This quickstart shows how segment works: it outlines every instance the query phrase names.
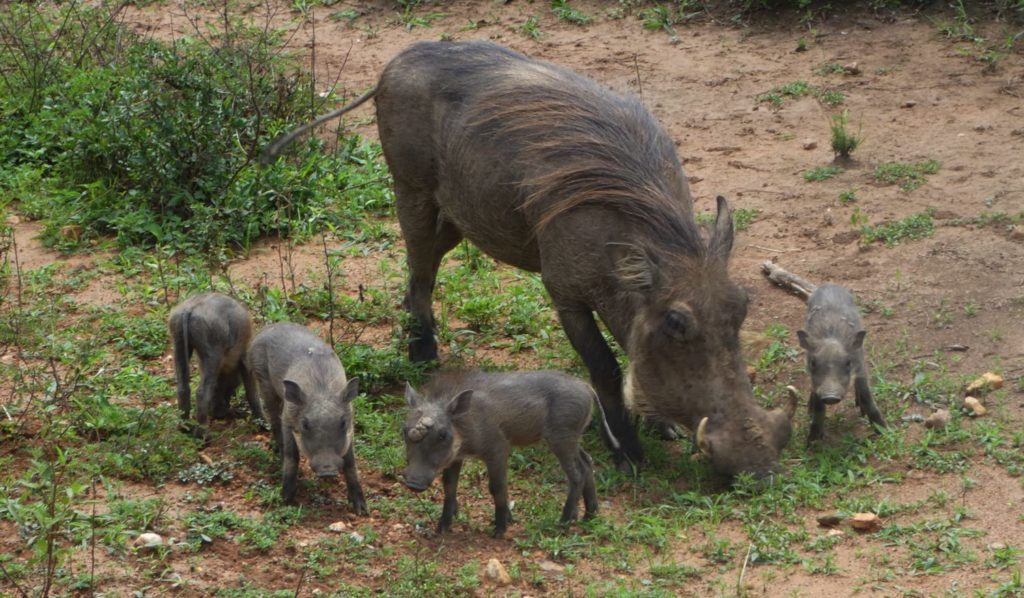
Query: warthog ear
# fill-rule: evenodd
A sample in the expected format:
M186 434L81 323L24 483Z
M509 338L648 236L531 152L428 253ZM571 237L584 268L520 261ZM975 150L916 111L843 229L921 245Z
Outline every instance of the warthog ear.
M450 416L456 417L468 412L473 394L474 390L465 390L460 393L450 401L447 407L447 410Z
M410 408L415 408L419 402L420 396L408 381L405 388L405 397L407 404Z
M302 390L297 383L291 380L284 380L283 384L285 392L284 396L285 400L299 406L303 405L304 401Z
M655 261L648 251L641 246L627 243L607 243L607 247L612 261L615 275L625 288L634 291L645 291L651 289L655 283Z
M856 334L851 345L853 350L859 350L862 348L864 339L866 335L866 330L859 330Z
M813 344L808 334L803 330L798 330L797 334L800 346L804 349L808 351L813 351Z
M717 204L717 214L716 219L708 245L709 253L710 256L728 259L732 249L734 236L733 228L732 213L727 201L722 195L716 198Z
M343 405L351 402L358 395L359 387L359 381L357 377L349 379L342 393L341 399Z

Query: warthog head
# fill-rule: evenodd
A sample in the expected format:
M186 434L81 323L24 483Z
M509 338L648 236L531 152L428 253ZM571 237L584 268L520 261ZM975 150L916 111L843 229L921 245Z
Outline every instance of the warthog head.
M731 214L723 197L718 200L718 214L703 255L677 254L638 245L612 247L619 282L635 294L633 318L625 349L631 360L624 387L626 404L636 413L662 416L698 432L700 448L716 471L729 476L747 472L761 479L777 472L779 455L790 439L792 409L765 410L756 403L741 355L739 331L747 312L748 294L728 278L727 263L733 237Z
M859 358L866 332L861 330L844 340L834 337L815 339L803 330L799 330L797 334L801 346L806 352L808 370L811 375L813 392L826 404L837 404L846 393L854 367L854 360Z
M333 477L338 475L342 468L344 456L348 451L353 438L353 417L352 400L358 395L358 379L353 378L346 383L343 377L334 384L326 385L309 384L303 387L293 380L283 380L287 413L284 418L292 422L292 431L300 451L309 461L310 466L318 477Z
M419 492L427 489L439 473L451 464L459 450L460 440L458 431L452 420L469 410L473 390L464 390L451 399L444 397L422 397L407 383L405 395L410 410L402 428L402 435L405 442L407 464L404 474L405 484L410 489Z

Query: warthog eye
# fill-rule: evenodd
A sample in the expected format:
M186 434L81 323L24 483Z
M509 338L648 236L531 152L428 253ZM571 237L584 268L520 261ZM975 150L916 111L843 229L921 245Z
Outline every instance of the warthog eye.
M815 359L816 358L811 357L809 360L809 364L811 369L816 369L816 365L817 363Z
M346 423L347 425L346 418L342 417L339 424L340 429L344 430L347 428Z
M437 437L439 441L446 441L448 438L448 434L447 430L440 430L438 433Z
M665 315L663 323L663 329L667 335L678 341L684 341L693 337L696 327L696 322L692 313L688 311L684 311L676 309L669 309Z

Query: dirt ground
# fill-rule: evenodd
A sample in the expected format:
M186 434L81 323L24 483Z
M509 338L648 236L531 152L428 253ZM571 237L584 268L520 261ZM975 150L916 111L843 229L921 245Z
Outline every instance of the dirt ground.
M724 10L676 27L677 38L662 30L647 31L634 15L615 20L605 11L621 6L610 2L572 2L596 20L583 28L555 19L545 2L492 2L481 0L422 5L416 14L445 13L425 26L405 28L392 2L341 3L311 10L315 27L282 4L271 4L272 22L295 33L289 45L305 55L315 46L315 70L324 89L335 81L352 97L371 87L388 59L415 40L490 39L528 54L571 67L621 92L639 95L675 140L700 212L712 211L716 194L728 196L734 209L757 210L752 225L739 233L731 264L732 276L749 290L752 300L746 329L759 331L775 321L794 331L802 326L803 302L766 281L760 267L768 259L817 283L832 281L847 285L866 307L869 353L905 346L908 357L895 374L908 377L915 364L938 354L956 357L954 374L968 375L998 369L1008 381L1024 375L1024 227L983 215L1024 213L1024 58L1019 49L982 61L985 46L941 35L937 23L953 20L952 13L875 12L864 8L817 13L805 23L799 13L772 17L755 25L736 24ZM780 571L771 579L751 575L750 594L770 596L807 595L841 596L857 591L872 595L934 595L983 587L991 581L982 566L866 586L858 583L870 574L871 561L861 554L878 550L878 544L853 536L839 551L840 576L819 576L797 567ZM983 542L1019 542L1024 535L1024 488L1001 468L977 466L971 475L984 481L969 500L987 534ZM176 564L177 574L211 582L244 577L265 588L295 588L298 573L263 566L250 568L229 544L219 544L196 571L185 561ZM540 555L522 554L512 541L493 540L476 529L448 538L441 568L450 570L471 559L540 559ZM194 17L217 18L179 5L162 3L131 11L129 21L140 31L165 39L192 33ZM845 109L864 142L834 178L819 182L805 181L803 171L833 164L829 129L830 117ZM933 236L891 245L863 240L858 228L901 219L930 210L936 226ZM881 163L937 160L942 167L912 192L876 180L872 173ZM892 490L892 501L920 500L941 489L956 497L961 493L959 476L916 472ZM779 108L757 100L758 96L798 79L845 95L842 106L829 106L813 96L787 97ZM232 267L239 279L251 283L278 277L277 253L266 245ZM35 224L17 228L23 268L29 269L61 258L32 242ZM578 582L558 581L558 573L542 592L524 583L507 589L484 585L479 594L579 593ZM1020 29L980 13L974 32L994 44ZM296 250L292 264L301 277L322 269L322 251L315 245ZM382 544L411 534L408 523L374 516L367 524L380 531ZM377 275L371 259L349 264L345 284L349 291ZM352 113L347 125L362 134L375 137L370 107ZM403 491L396 482L366 473L368 490L381 496ZM1024 395L1017 389L1002 407L1014 423L1024 422ZM731 593L705 578L686 592L694 596ZM631 575L578 562L577 569L607 579ZM524 35L518 27L531 16L538 16L539 40ZM705 566L681 539L678 562ZM347 8L362 13L350 26L329 16ZM346 508L324 512L323 524L347 516ZM387 583L370 573L367 582L387 594ZM848 65L846 73L820 71L821 64ZM248 14L259 22L268 7L256 4ZM102 291L88 291L83 300L104 301ZM853 190L857 200L843 204L839 193ZM718 531L725 537L743 532L735 526ZM927 407L917 405L908 412L927 414ZM854 420L852 404L843 411Z

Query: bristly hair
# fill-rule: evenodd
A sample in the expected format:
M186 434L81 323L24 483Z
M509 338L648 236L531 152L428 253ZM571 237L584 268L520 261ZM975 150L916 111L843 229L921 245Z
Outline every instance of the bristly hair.
M468 134L484 136L497 146L508 147L515 158L522 161L526 178L519 183L526 193L525 209L538 209L540 230L566 211L591 206L614 210L653 232L652 241L661 249L693 256L705 256L707 251L693 214L693 206L672 140L637 99L619 95L567 69L545 63L513 60L503 65L501 77L490 77L491 86L479 94L468 107Z

